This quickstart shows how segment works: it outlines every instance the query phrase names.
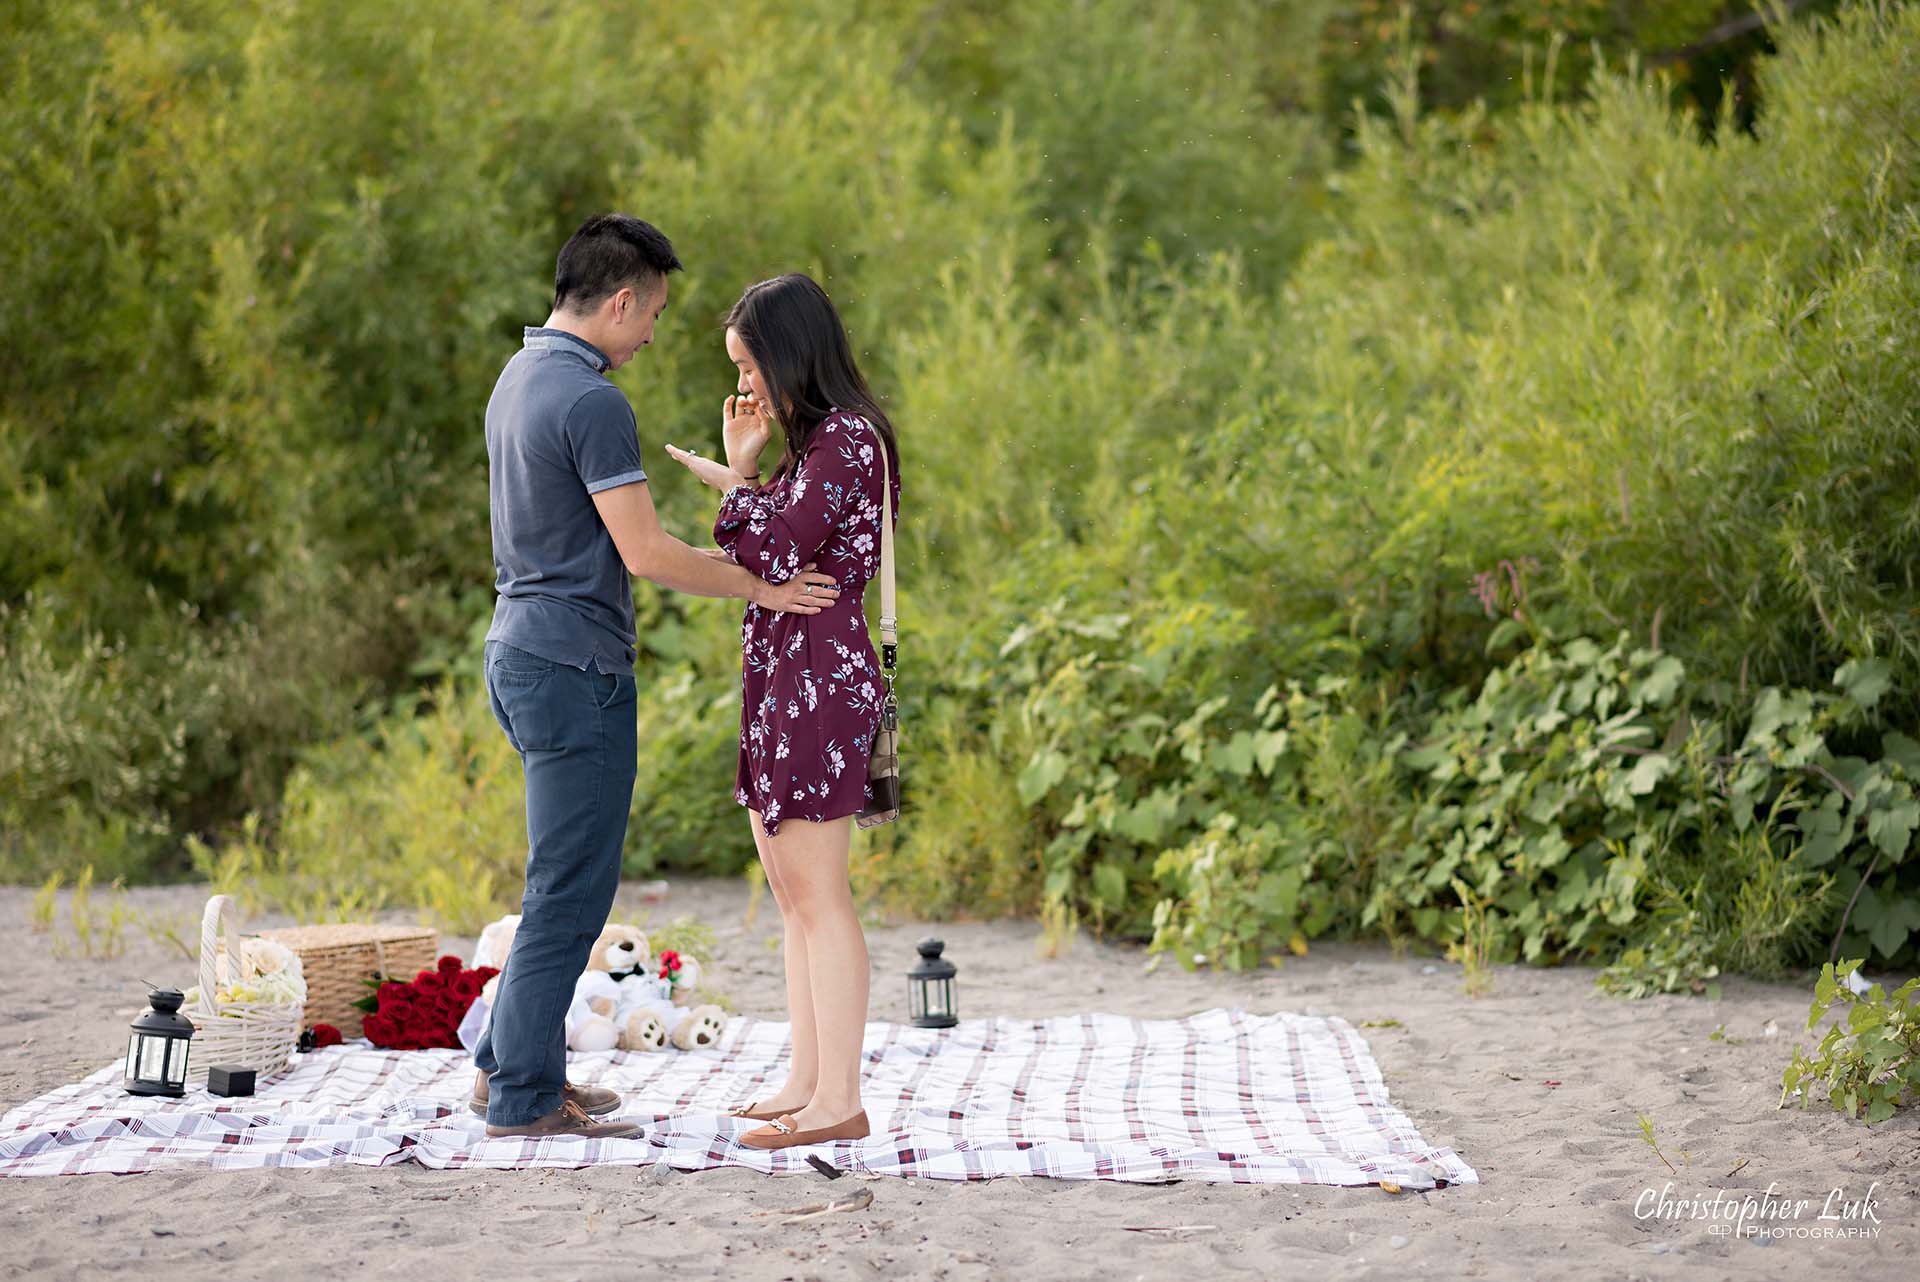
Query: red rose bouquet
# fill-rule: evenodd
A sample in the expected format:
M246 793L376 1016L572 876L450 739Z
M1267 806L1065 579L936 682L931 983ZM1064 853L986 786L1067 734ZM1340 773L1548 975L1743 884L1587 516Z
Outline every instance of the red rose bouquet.
M673 949L663 949L657 957L657 979L666 983L668 993L675 1002L682 1002L693 992L701 987L703 973L696 957L689 953Z
M672 949L662 950L659 956L659 968L658 977L677 985L680 981L684 963L680 953Z
M497 967L464 968L458 956L441 956L435 969L419 971L411 982L373 981L374 993L354 1005L368 1013L363 1023L363 1033L375 1046L392 1049L461 1048L456 1029L488 979L499 973Z

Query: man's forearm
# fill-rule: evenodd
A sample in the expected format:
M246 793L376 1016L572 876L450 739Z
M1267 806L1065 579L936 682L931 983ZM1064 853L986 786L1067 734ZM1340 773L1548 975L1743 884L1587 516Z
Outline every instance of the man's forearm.
M645 548L642 563L628 567L632 573L671 590L708 597L746 599L761 580L743 567L706 556L672 535L663 532Z

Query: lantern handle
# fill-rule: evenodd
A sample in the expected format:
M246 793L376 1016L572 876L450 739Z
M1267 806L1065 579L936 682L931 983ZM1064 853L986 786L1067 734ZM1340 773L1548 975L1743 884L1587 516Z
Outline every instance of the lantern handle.
M214 993L219 984L218 948L221 940L225 942L226 962L237 982L241 964L238 938L233 934L231 896L217 894L209 898L203 913L199 967L199 990L198 1009L209 1017L217 1013Z

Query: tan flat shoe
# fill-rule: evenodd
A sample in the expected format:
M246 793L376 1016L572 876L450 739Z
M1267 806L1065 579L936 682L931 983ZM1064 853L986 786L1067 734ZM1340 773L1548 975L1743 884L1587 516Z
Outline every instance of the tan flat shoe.
M736 1106L728 1110L728 1116L745 1120L772 1121L790 1110L764 1108L756 1102L749 1102L748 1104Z
M871 1133L866 1112L862 1110L851 1117L831 1126L806 1130L799 1130L792 1114L784 1114L772 1121L771 1126L747 1132L739 1137L740 1144L757 1149L772 1150L796 1146L865 1138Z

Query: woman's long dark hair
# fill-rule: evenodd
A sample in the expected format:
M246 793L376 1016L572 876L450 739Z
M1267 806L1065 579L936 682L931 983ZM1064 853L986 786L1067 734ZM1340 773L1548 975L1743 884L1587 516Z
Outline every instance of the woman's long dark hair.
M894 475L898 475L898 448L894 429L856 366L844 328L832 301L818 283L803 273L790 273L749 286L726 315L725 326L735 329L758 366L784 436L784 453L769 483L796 467L816 426L835 408L863 415L882 435Z

